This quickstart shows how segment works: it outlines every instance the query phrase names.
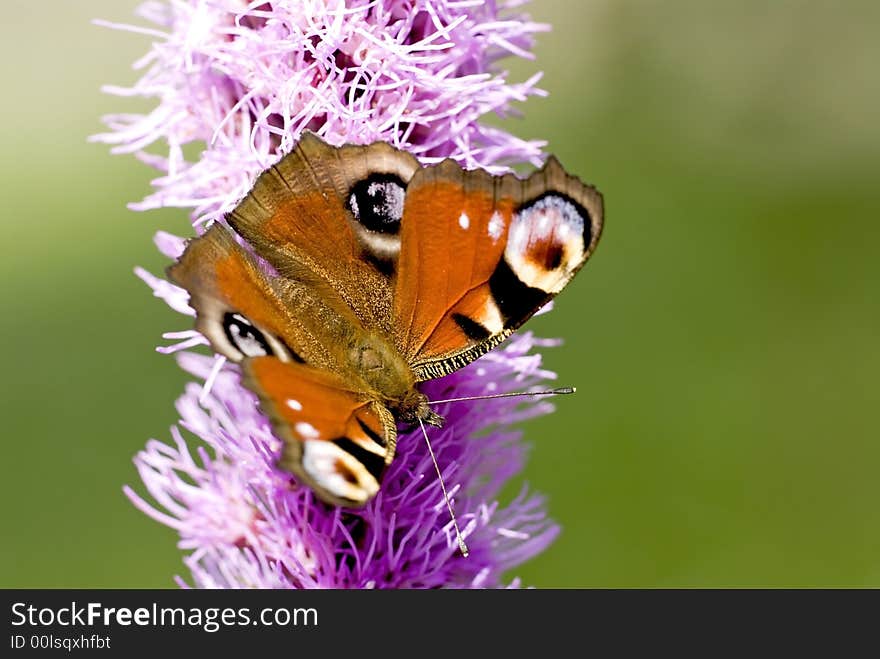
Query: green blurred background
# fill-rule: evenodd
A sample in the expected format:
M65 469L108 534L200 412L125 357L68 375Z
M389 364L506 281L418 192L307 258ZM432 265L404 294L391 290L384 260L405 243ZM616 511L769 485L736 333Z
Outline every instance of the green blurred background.
M555 26L539 40L537 64L512 66L519 80L540 67L549 96L521 106L526 118L506 124L519 135L546 139L566 167L601 187L607 202L606 234L594 260L559 299L554 312L529 324L543 335L565 337L565 347L546 351L546 361L579 395L558 401L558 413L526 425L533 448L526 478L549 496L549 509L564 529L554 546L516 572L535 586L880 586L880 442L878 437L880 174L879 4L871 2L533 1L530 14ZM101 129L99 115L137 107L99 93L99 84L133 82L130 64L147 49L149 39L90 26L91 16L128 22L136 0L38 3L6 0L0 43L6 88L2 105L3 183L2 327L5 361L2 402L0 587L173 587L171 577L182 570L175 534L137 512L120 493L122 484L139 482L130 458L150 436L166 440L184 378L171 358L153 352L162 332L188 326L131 274L136 263L158 273L165 264L150 242L157 228L188 234L186 212L177 210L135 214L124 205L147 194L153 170L84 140Z

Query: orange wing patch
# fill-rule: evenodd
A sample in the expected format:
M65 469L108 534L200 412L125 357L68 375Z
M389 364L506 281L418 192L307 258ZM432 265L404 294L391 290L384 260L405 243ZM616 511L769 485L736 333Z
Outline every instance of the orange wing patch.
M401 351L413 363L456 352L467 345L503 330L503 319L486 286L504 251L513 201L509 198L497 199L491 177L480 177L481 186L464 186L458 181L445 179L440 171L437 176L416 177L409 185L402 225L402 246L395 296L395 314L402 320L399 339Z
M294 473L328 502L341 505L362 505L377 493L384 468L392 459L395 451L396 433L393 417L387 409L376 401L364 400L363 387L354 386L333 373L299 364L285 363L270 357L259 357L243 362L246 384L258 394L264 411L270 416L275 433L285 442L278 466Z
M234 309L238 310L252 321L279 336L285 336L290 323L285 320L288 315L288 308L271 287L265 276L240 247L237 246L212 264L219 290Z

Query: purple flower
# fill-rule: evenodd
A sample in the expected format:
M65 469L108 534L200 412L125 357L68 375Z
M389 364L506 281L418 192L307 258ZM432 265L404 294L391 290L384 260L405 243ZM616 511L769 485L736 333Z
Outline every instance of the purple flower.
M104 118L111 130L94 138L114 145L114 153L132 153L164 173L153 182L155 192L131 207L141 210L163 206L190 207L197 231L230 210L247 191L258 173L292 148L304 128L333 143L386 140L430 163L451 156L466 166L501 171L512 163L541 162L540 143L523 141L479 122L484 113L507 114L511 103L538 93L535 76L523 84L511 84L493 64L504 55L528 56L533 34L545 28L515 14L492 0L303 0L299 2L181 1L143 3L138 13L159 28L114 27L145 33L157 39L149 53L136 64L146 72L131 89L107 88L113 94L158 98L157 107L147 115L114 115ZM177 404L181 422L172 429L173 444L152 440L134 459L152 502L126 487L126 493L143 512L178 531L194 585L201 587L498 587L506 571L544 550L559 530L546 516L542 499L524 490L504 507L497 502L500 489L522 469L526 451L515 423L553 409L547 401L508 399L441 404L435 409L448 420L444 430L429 429L434 450L470 550L468 558L461 555L436 473L420 430L403 433L379 494L360 511L324 505L274 464L280 445L234 364L187 351L208 342L193 329L165 333L174 343L158 350L177 354L180 366L203 382L190 384ZM528 389L556 376L542 369L534 349L552 344L523 332L469 366L422 387L431 400ZM186 291L141 269L136 272L172 309L193 316ZM183 249L183 239L159 232L155 240L162 254L175 259ZM205 145L197 159L187 160L183 147L193 143ZM157 142L167 144L167 156L144 151Z
M149 115L119 114L104 117L112 131L92 138L114 145L113 153L133 153L165 174L153 182L156 192L131 207L140 210L169 206L192 208L198 225L223 216L249 189L257 174L291 149L303 129L313 130L330 143L388 141L430 163L451 156L465 165L500 171L505 163L541 163L541 143L520 140L503 131L479 123L485 113L509 114L511 103L541 93L535 86L540 74L521 84L511 84L492 65L506 54L528 57L533 34L546 27L506 13L494 0L303 0L296 2L267 2L178 0L170 3L155 1L142 4L137 13L160 27L151 29L101 23L146 34L159 39L135 67L147 71L132 88L104 87L109 93L160 99ZM208 145L195 162L186 160L183 147L194 142ZM144 153L148 144L167 142L167 157Z

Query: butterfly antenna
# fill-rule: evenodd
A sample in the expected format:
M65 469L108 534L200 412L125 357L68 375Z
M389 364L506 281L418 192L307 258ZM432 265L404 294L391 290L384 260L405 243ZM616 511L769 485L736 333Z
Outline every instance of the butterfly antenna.
M572 394L576 392L576 387L561 387L556 389L532 392L513 392L497 394L483 395L462 397L439 400L429 401L432 405L436 404L486 399L492 399L523 396L544 396L553 395Z
M439 480L442 491L451 519L453 523L459 548L464 557L469 556L469 551L465 543L457 522L449 496L437 461L434 453L424 424L420 417L418 420L421 428L434 466Z

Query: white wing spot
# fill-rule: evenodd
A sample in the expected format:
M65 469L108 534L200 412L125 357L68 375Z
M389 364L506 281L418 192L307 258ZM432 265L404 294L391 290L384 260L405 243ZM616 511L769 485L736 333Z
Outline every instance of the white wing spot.
M490 218L488 225L488 233L491 238L496 241L501 237L504 229L504 219L500 212L495 211Z
M301 421L296 423L294 426L294 430L305 439L316 439L320 436L320 432L313 426L310 423Z
M541 237L545 237L549 234L551 226L558 223L558 219L550 217L551 213L546 210L541 213L537 223L536 234Z
M399 184L392 182L374 182L370 183L367 189L367 194L373 199L377 201L384 200L384 203L378 205L376 209L378 213L386 217L398 219L402 217L403 213L405 191Z
M295 411L301 411L303 408L302 404L298 400L292 399L287 399L286 403L288 407Z
M518 255L526 253L529 240L529 232L525 222L517 222L509 234L507 249Z
M460 227L465 230L469 228L470 221L468 216L463 212L462 212L459 218L458 222Z

